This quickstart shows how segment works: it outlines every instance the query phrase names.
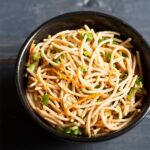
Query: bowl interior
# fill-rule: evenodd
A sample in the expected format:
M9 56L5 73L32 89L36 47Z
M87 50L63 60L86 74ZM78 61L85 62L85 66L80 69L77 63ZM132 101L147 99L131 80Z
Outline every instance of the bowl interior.
M109 139L116 136L120 135L125 132L127 131L138 123L145 115L150 105L150 82L149 78L150 74L149 69L150 71L150 58L149 60L150 53L150 49L149 47L143 38L131 27L122 21L114 17L104 14L96 12L74 12L76 13L71 13L62 15L48 21L42 25L31 34L24 44L19 53L18 58L16 70L17 70L16 83L19 95L21 100L25 106L25 107L33 117L35 120L39 122L42 126L55 135L68 139L78 141L99 141ZM25 95L26 85L27 82L25 76L24 78L25 71L25 67L28 56L29 48L32 41L34 39L37 43L42 41L42 39L47 37L50 33L52 35L63 30L73 29L77 29L83 27L84 24L86 24L91 28L92 28L96 31L108 30L111 31L116 31L120 33L122 39L125 39L129 37L133 38L132 42L135 48L133 49L141 51L140 52L141 57L142 61L142 65L144 76L144 85L146 88L148 93L143 102L142 111L139 115L132 120L128 126L121 130L110 134L99 137L87 138L89 137L74 137L66 135L63 134L56 131L33 111L30 106Z

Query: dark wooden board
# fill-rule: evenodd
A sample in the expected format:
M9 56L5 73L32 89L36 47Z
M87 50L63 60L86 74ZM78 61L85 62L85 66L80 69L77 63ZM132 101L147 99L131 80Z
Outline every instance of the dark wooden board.
M150 112L146 117L140 124L133 129L127 133L117 138L105 142L95 143L75 143L62 141L50 135L35 122L28 114L25 110L20 101L17 94L16 90L14 77L15 71L15 60L21 46L26 38L35 28L48 19L63 13L72 11L83 10L93 10L100 11L117 16L124 20L136 28L143 36L147 41L150 41L150 0L80 0L34 0L27 0L23 1L19 0L0 0L0 128L0 134L1 140L0 149L5 150L28 150L33 149L39 150L43 149L46 150L50 149L73 150L95 150L99 149L112 150L146 150L150 149Z

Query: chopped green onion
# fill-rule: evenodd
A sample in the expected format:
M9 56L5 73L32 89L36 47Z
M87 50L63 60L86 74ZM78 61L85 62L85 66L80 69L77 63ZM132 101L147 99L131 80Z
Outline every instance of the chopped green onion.
M100 101L99 97L96 101L97 102L99 102Z
M141 82L140 82L134 86L137 88L142 88L143 87L143 83Z
M71 133L71 129L70 128L66 128L65 131L66 134L70 134Z
M71 83L68 83L68 89L71 89Z
M42 102L44 105L48 105L49 103L49 95L48 94L44 94L43 99L42 97Z
M55 63L60 64L62 59L66 58L65 57L65 54L62 54L61 56L56 59L54 59L54 61Z
M106 52L105 54L105 58L106 58L109 63L111 58L111 57L110 53Z
M75 126L71 127L72 130L74 130L78 129L78 126Z
M60 58L58 58L54 60L55 63L60 64L61 62Z
M79 134L79 130L77 129L75 130L73 130L72 133L74 135L78 135Z
M143 87L142 78L139 76L138 76L135 83L136 83L135 85L136 89L137 87L138 89Z
M56 126L56 130L63 132L66 134L73 135L73 136L82 135L84 132L84 128L78 127L79 126L67 127L63 128L58 126Z
M35 61L39 61L39 60L41 57L40 52L35 52L33 55L33 60Z
M129 99L127 100L132 100L134 98L137 91L137 88L133 88L135 87L131 88L131 89L127 97Z
M28 67L28 69L32 72L34 72L35 68L35 64L30 64Z
M61 59L63 59L65 58L65 54L61 54L60 58L61 56Z
M74 46L68 45L69 48L72 48Z
M140 93L141 91L142 86L143 88L142 78L139 76L138 76L135 83L135 86L131 88L131 89L127 97L129 100L132 100L135 96L136 93Z
M81 129L77 126L73 126L75 127L71 127L65 128L64 132L67 134L74 135L75 136L83 134L81 133L83 132L79 130Z
M83 52L84 56L90 57L92 55L87 51L85 51Z
M104 37L103 37L97 41L99 42L97 43L100 43L105 40L107 39Z
M139 75L136 80L136 84L140 84L141 81L142 83L142 79Z
M115 40L113 40L112 43L115 44L120 44Z
M82 40L86 35L87 37L87 39L85 40L89 41L93 40L93 36L92 33L88 32L82 32L81 34Z
M85 66L83 64L81 67L81 70L84 74L86 71Z

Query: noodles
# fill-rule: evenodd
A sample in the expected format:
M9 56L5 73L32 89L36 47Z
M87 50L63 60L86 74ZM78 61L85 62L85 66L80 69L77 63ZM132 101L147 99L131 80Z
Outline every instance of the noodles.
M53 127L58 129L62 132L75 136L89 136L87 137L98 136L104 134L108 134L112 132L123 128L139 113L143 98L146 93L145 89L143 87L143 75L139 51L136 51L136 55L132 54L130 50L133 49L130 38L124 41L119 38L120 34L112 31L104 31L96 32L85 24L85 27L77 30L68 30L60 32L55 35L51 36L50 35L40 43L33 42L30 49L29 58L27 64L28 82L26 92L27 98L33 110Z

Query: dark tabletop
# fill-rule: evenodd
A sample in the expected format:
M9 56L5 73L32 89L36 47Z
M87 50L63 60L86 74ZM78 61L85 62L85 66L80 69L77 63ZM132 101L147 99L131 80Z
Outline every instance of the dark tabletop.
M150 112L146 117L140 124L133 129L127 133L117 138L105 142L97 143L74 143L61 141L54 137L50 135L35 122L28 114L20 102L16 91L14 77L14 72L15 60L18 53L22 44L26 38L35 28L48 19L63 13L72 11L83 10L92 10L101 11L110 14L114 15L124 20L137 29L144 37L149 43L150 39L150 0L23 0L0 0L0 86L0 129L1 145L0 149L5 150L43 150L55 149L66 150L134 150L150 150Z

